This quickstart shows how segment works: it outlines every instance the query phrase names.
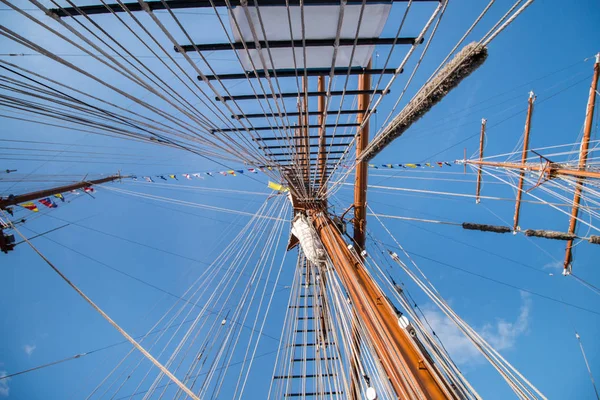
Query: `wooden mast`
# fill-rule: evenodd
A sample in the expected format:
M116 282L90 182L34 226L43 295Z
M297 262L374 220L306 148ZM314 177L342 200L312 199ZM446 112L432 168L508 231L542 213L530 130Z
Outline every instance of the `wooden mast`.
M358 252L352 252L335 224L329 217L325 208L315 208L308 210L318 234L331 260L347 291L354 310L353 327L353 340L355 351L359 350L357 331L359 324L366 328L370 340L398 398L453 399L454 395L444 379L411 337L398 323L398 317L382 291L372 279L363 266L361 253L365 246L366 220L367 161L357 162L354 197L354 241ZM363 112L358 113L357 122L363 124L370 99L371 80L369 75L364 74L359 76L358 89L367 93L359 96L357 108ZM360 159L361 154L368 144L369 136L369 125L368 120L358 132L356 148L356 158ZM359 378L357 365L352 364L352 382L348 398L357 400L360 396L358 382ZM359 355L354 354L353 359ZM370 62L367 69L371 67Z
M535 96L532 90L529 94L527 115L526 120L524 135L524 141L523 145L521 163L525 164L527 160L529 141L531 122L532 115L533 109L533 104L535 100ZM525 170L522 170L519 177L518 188L516 196L516 203L515 210L513 227L513 231L517 231L519 219L521 200L525 174Z
M355 175L354 202L354 230L353 239L359 249L359 253L364 249L366 234L366 204L368 171L368 165L366 161L358 161L356 166ZM362 111L357 116L357 122L362 125L365 119L370 99L370 92L366 92L371 89L371 77L367 74L361 74L358 78L358 90L366 93L358 96L358 109ZM369 121L366 122L362 128L359 126L359 131L356 143L356 159L359 160L362 153L368 144L369 138ZM371 61L368 62L367 69L371 69Z
M483 161L483 155L485 136L486 119L482 119L480 135L479 157L479 161ZM480 203L480 193L482 177L482 170L479 166L477 175L476 194L476 204Z
M318 182L319 192L324 194L326 189L324 188L326 176L326 131L324 126L325 124L325 95L318 97L318 123L319 127L318 152ZM321 92L325 92L325 76L318 76L318 86L317 91Z
M308 117L308 96L306 96L308 89L308 78L303 76L302 81L302 88L303 92L302 101L302 117L301 130L302 138L301 143L303 147L301 150L304 154L303 179L304 184L307 195L311 197L311 189L309 184L310 170L311 169L310 154L309 124Z
M594 71L587 104L586 113L583 136L580 151L578 166L579 171L585 171L589 149L589 144L592 126L595 103L596 90L600 73L600 53L597 53L594 67ZM575 186L575 191L568 233L573 234L575 233L581 195L585 176L579 177ZM567 241L563 274L570 274L571 268L573 240Z
M369 336L370 340L398 398L403 399L419 398L430 399L452 399L456 398L449 386L429 359L419 348L407 331L399 326L398 317L382 291L372 279L362 264L360 256L350 250L334 222L328 216L324 210L314 209L309 211L316 230L335 268L347 291L355 312Z

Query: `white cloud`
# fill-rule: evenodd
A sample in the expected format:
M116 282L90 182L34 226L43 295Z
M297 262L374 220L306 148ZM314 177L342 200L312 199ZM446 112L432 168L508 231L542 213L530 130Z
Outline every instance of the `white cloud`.
M439 310L430 306L423 309L425 315L430 324L456 363L461 364L465 364L477 362L483 362L483 358L480 353L466 336ZM519 336L527 333L531 306L531 302L530 295L521 291L521 296L522 302L517 319L513 322L509 322L503 319L497 319L495 323L486 323L481 328L473 327L492 347L499 351L510 349L514 347Z
M475 361L479 358L480 354L479 352L465 335L457 328L455 324L446 317L441 311L430 306L422 309L429 323L438 337L439 337L454 361L459 364L464 364Z
M487 324L483 327L482 336L497 350L509 349L514 347L517 337L527 332L528 328L529 317L531 306L531 300L530 295L525 292L521 292L522 306L521 304L519 315L517 319L514 323L506 321L502 319L498 319L495 327L491 324Z
M27 345L27 344L23 346L23 348L25 352L28 356L31 356L34 351L35 351L36 347L36 345Z
M8 397L9 395L9 384L10 378L8 378L0 380L0 397ZM8 374L8 372L4 370L0 370L0 377L4 376Z
M542 267L543 269L556 270L562 270L563 268L563 262L559 261L553 261L548 263L547 263Z

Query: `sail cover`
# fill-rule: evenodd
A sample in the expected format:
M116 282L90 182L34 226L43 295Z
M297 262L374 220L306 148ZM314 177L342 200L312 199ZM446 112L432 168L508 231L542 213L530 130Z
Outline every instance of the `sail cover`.
M307 217L301 214L297 214L292 222L291 232L299 241L303 252L308 260L315 264L320 264L326 260L326 252L317 234L313 228Z
M247 18L243 8L238 6L230 12L230 23L236 42L255 42L252 29L259 40L264 42L265 38L261 24L262 19L267 41L279 41L302 40L303 36L302 29L301 8L297 6L289 6L290 17L286 7L265 6L260 8L260 20L255 7L248 7L249 18ZM359 38L375 38L380 36L391 9L390 3L386 4L369 4L365 6L360 24L359 22L362 5L345 5L339 39L355 39L358 25L360 25ZM275 69L305 69L303 47L288 48L270 48L273 64L266 48L259 50L238 50L245 70L253 71L251 60L257 70ZM329 39L333 41L336 37L340 15L340 6L332 5L323 6L304 6L304 39ZM352 46L339 46L334 67L366 67L374 50L374 45L357 46L352 57ZM324 47L306 47L306 68L331 68L335 48L331 46ZM259 52L263 53L264 66ZM290 33L290 19L292 28Z

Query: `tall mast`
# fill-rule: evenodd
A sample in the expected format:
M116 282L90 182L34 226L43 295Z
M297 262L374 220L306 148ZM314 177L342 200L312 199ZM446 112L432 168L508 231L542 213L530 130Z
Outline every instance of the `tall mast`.
M398 398L403 399L419 398L428 399L452 399L456 398L448 384L428 358L418 347L407 331L399 326L398 317L382 291L372 279L362 264L359 255L351 251L336 226L323 209L313 209L308 211L313 220L315 228L347 292L355 312L368 334L370 340Z
M482 119L481 129L480 134L479 159L481 162L483 159L483 154L485 137L486 119ZM482 178L482 170L479 166L477 175L476 194L476 203L480 203L480 194Z
M125 177L119 174L95 180L85 180L72 184L28 193L20 195L11 195L5 198L0 198L0 209L5 209L10 206L16 205L22 203L32 201L62 193L108 182L110 182L124 178Z
M318 97L318 123L319 127L318 150L318 185L320 193L325 193L325 187L324 189L326 174L326 160L327 156L326 151L326 131L324 126L325 124L325 95L323 95ZM321 92L325 92L325 76L318 76L318 86L317 91Z
M367 191L368 169L367 161L357 161L355 175L354 202L354 241L360 250L359 253L364 249L366 233L366 201ZM358 96L358 108L361 112L357 115L357 123L362 125L364 121L370 99L371 79L370 75L366 74L361 74L358 78L358 90L365 93ZM369 121L366 121L361 129L360 125L356 146L356 159L360 160L363 152L367 147L369 140ZM367 69L371 69L371 61L368 62Z
M535 96L532 90L529 94L528 107L525 127L524 134L524 138L521 161L522 165L526 163L529 146L529 140L531 124L531 120L533 111L533 104L535 100ZM517 231L519 219L521 200L525 174L525 171L522 170L520 173L518 185L514 218L513 225L513 231Z
M595 60L593 77L589 93L582 141L580 151L578 166L579 171L585 171L586 167L589 149L589 144L592 126L595 104L596 90L600 73L600 53L598 53ZM584 176L578 178L577 182L575 186L575 191L568 233L574 234L575 232L584 181ZM564 263L564 267L563 274L570 274L571 270L572 252L573 241L572 239L567 242Z

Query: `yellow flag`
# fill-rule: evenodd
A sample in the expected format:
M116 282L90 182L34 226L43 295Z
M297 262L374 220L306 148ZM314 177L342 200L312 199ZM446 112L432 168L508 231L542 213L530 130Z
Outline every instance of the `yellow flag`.
M403 164L406 166L412 168L416 168L418 167L414 164L410 164L411 163L407 164Z
M269 181L268 186L270 189L275 190L282 192L284 192L289 190L288 188L280 184L279 184Z

